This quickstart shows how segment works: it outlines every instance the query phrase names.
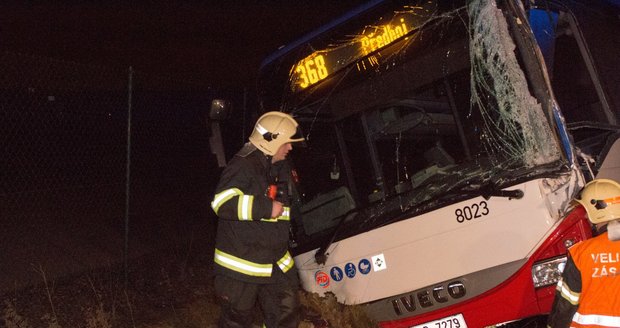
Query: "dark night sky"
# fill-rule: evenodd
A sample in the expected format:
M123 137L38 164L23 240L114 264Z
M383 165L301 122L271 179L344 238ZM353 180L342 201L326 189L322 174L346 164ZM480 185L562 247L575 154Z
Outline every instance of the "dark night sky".
M347 10L365 2L361 0L333 1L326 0L266 1L244 1L211 2L179 1L119 2L95 2L81 1L49 3L38 1L23 1L16 5L0 4L0 49L79 62L127 67L132 65L136 71L154 72L181 78L196 79L215 86L236 87L253 87L260 63L268 55L279 47L330 21Z

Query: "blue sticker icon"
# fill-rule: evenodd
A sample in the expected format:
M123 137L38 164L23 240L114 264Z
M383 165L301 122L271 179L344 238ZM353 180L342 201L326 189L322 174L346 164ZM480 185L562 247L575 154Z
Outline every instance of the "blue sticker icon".
M358 266L360 273L364 274L364 275L369 273L371 269L371 264L369 260L367 259L363 259L359 262Z
M334 281L341 281L343 278L343 270L338 267L333 267L330 271L330 275Z
M356 266L352 263L347 263L344 269L347 277L350 278L354 278L356 274Z

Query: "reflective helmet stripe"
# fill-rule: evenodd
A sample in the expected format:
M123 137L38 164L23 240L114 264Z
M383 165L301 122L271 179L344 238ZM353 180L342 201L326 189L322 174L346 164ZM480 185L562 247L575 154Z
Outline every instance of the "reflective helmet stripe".
M218 249L215 249L214 261L218 264L231 270L244 274L252 276L263 277L271 277L273 265L269 264L262 264L256 263L242 259L226 253Z
M217 215L219 209L221 205L232 198L232 197L237 196L243 195L243 193L240 189L236 188L232 188L223 191L215 195L214 199L211 203L211 207Z
M616 197L615 197L603 199L603 201L605 201L607 205L616 204L620 204L620 196Z
M261 125L260 124L256 124L256 130L262 135L263 135L269 131Z
M278 259L277 263L282 272L286 273L288 271L294 266L294 260L290 253L287 251L285 255L279 260Z

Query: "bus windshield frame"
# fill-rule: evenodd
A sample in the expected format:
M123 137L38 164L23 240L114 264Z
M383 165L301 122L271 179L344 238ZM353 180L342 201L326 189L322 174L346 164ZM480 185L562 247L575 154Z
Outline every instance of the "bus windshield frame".
M265 108L279 108L292 114L300 123L307 139L307 143L291 152L291 161L301 181L296 186L294 211L302 218L296 226L296 240L301 252L316 247L318 241L334 237L334 231L341 231L336 238L343 238L404 219L472 197L499 195L498 191L535 178L557 176L571 171L571 155L563 135L562 116L554 105L539 54L531 48L535 40L530 40L514 9L504 7L504 12L515 12L513 16L504 16L492 1L451 2L436 1L389 2L376 3L349 20L284 53L263 66L259 82L261 102ZM317 68L317 55L342 65L310 84L299 77L300 67ZM374 49L360 51L375 36ZM403 23L398 32L395 21Z

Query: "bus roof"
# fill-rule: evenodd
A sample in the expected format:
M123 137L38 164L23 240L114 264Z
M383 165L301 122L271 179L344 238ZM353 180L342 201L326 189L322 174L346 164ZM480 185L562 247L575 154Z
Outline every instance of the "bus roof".
M282 47L264 59L260 67L261 71L266 66L270 64L278 58L283 56L299 46L332 29L348 21L357 17L367 11L386 1L387 0L372 0L349 11L343 15L327 24L326 24L296 40L289 44Z

